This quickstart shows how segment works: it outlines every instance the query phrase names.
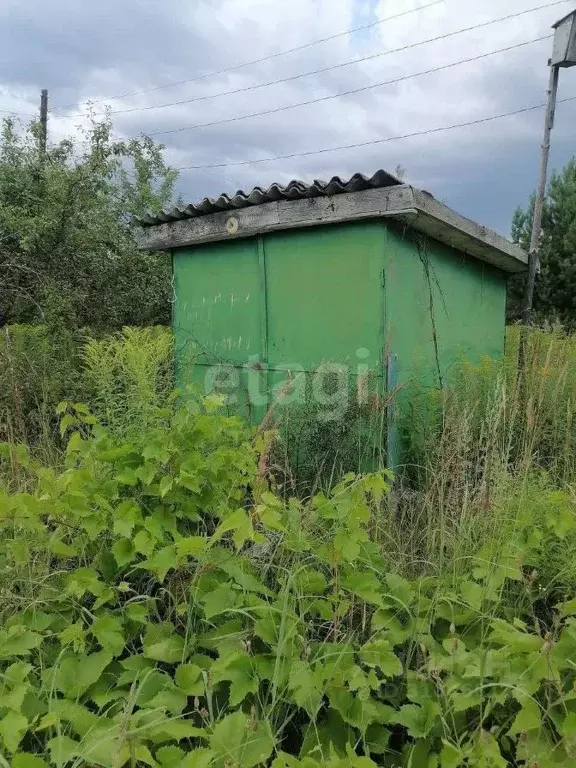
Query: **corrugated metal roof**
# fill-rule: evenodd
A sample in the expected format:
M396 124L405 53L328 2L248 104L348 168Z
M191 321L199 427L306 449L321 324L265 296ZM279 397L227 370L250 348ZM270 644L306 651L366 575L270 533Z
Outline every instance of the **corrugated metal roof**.
M217 199L205 198L199 203L176 207L157 213L150 213L140 218L139 223L143 226L152 226L184 219L207 215L224 211L245 208L271 202L283 200L287 201L328 196L399 185L403 183L397 178L384 170L379 170L370 178L358 172L347 181L342 180L339 176L334 176L328 183L316 179L311 185L295 179L284 186L274 183L265 190L257 185L249 194L240 190L233 197L223 193Z

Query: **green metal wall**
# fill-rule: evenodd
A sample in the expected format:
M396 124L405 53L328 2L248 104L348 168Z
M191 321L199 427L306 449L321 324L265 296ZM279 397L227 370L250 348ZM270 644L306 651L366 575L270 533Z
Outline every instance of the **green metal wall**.
M376 387L393 389L414 379L435 387L440 377L444 380L460 359L477 359L483 355L498 356L503 352L505 324L506 278L503 272L384 220L310 228L274 233L267 236L181 249L173 253L175 298L174 321L181 385L191 377L211 388L213 365L219 362L233 366L227 389L232 385L247 416L258 422L283 389L289 371L298 381L325 362L346 364L352 380L360 370L371 370L378 376ZM193 356L195 363L193 374L189 366Z
M463 359L474 361L484 356L500 357L504 350L506 295L506 275L501 270L467 256L438 242L405 232L398 225L388 225L386 232L386 257L385 278L387 343L390 350L397 355L397 369L398 383L405 384L413 377L433 385L449 377L451 368Z
M323 363L338 362L348 366L352 377L359 370L371 370L382 379L383 369L384 300L383 281L385 227L381 222L322 227L275 233L268 236L178 250L173 257L175 299L173 315L181 385L190 374L191 354L195 363L192 376L203 383L216 363L231 364L240 383L239 399L251 418L258 421L284 389L288 373L300 383ZM283 402L290 400L284 392Z

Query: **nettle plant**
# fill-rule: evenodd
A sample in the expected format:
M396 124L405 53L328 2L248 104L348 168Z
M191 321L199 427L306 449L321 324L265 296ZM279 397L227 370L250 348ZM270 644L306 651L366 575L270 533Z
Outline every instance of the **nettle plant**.
M17 768L80 766L184 768L443 766L570 765L576 758L576 598L559 606L548 626L503 606L503 591L530 593L534 587L531 562L538 557L545 536L574 529L574 516L564 503L553 504L538 525L527 521L495 563L482 551L468 574L445 585L436 577L412 583L396 575L382 553L379 511L390 488L387 475L347 476L328 494L284 503L268 489L259 473L259 438L240 420L220 415L218 398L188 401L160 426L127 443L105 432L82 405L63 407L62 431L71 431L63 472L38 466L21 447L3 445L2 453L29 475L29 492L1 495L0 764Z

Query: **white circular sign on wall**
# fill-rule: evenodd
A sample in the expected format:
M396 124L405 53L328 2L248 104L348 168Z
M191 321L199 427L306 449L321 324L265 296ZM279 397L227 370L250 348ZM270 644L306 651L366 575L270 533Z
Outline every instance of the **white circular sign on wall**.
M238 232L239 226L239 220L234 217L230 217L226 223L226 229L229 235L234 235Z

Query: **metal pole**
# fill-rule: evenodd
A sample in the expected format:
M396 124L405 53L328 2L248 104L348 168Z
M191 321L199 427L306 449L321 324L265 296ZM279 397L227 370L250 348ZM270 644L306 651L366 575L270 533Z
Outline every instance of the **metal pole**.
M559 66L550 64L550 76L548 92L548 104L546 113L544 134L542 149L539 186L537 191L534 209L533 224L529 254L528 273L524 296L522 315L522 321L525 326L531 325L535 280L539 265L538 253L542 226L542 220L545 201L548 167L551 139L551 133L554 126L554 121L559 78Z
M39 148L41 161L45 160L47 145L47 133L48 111L48 90L44 88L41 92L40 120Z

